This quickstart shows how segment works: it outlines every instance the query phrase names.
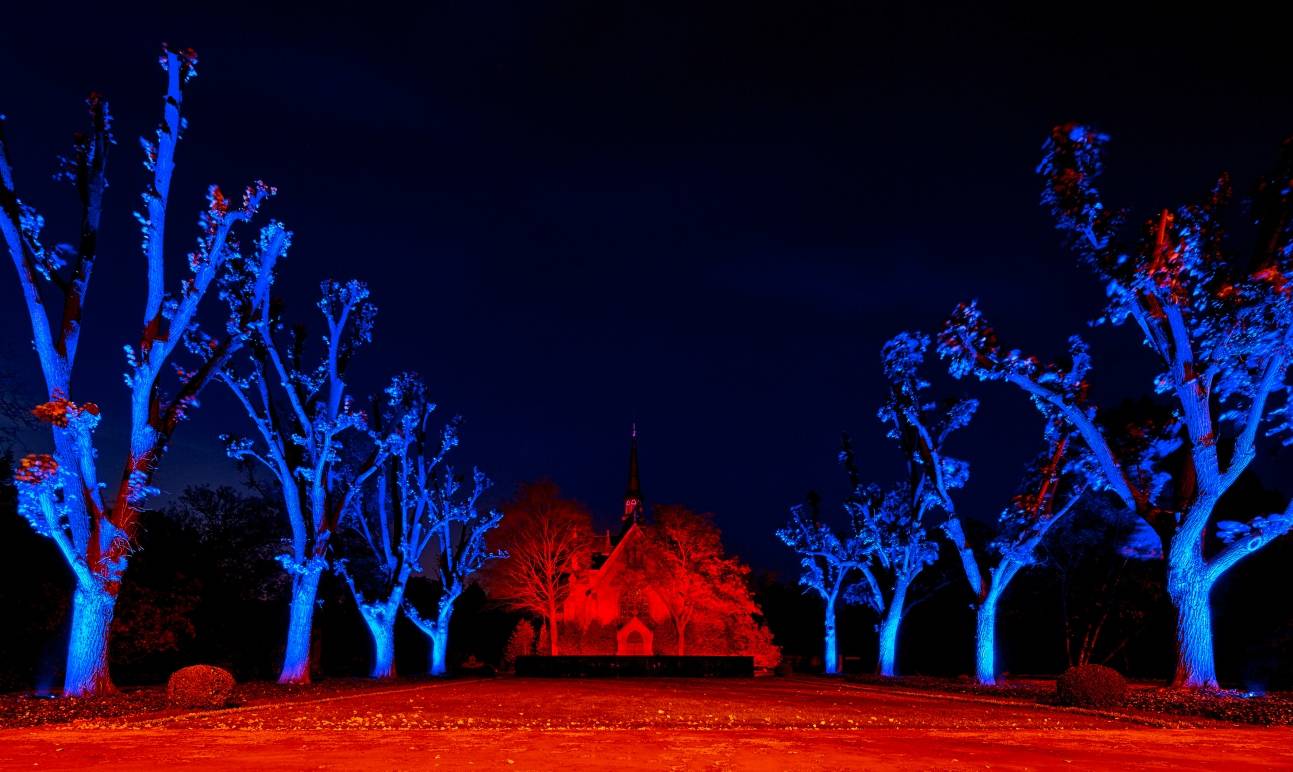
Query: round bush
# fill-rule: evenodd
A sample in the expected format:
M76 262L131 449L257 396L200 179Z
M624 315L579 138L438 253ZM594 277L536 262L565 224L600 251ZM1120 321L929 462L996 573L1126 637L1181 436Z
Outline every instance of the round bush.
M1060 676L1056 683L1056 700L1061 705L1085 707L1113 707L1123 705L1126 699L1127 683L1124 677L1113 669L1102 665L1090 664L1071 668Z
M225 706L229 701L235 682L231 673L221 668L205 665L195 665L179 669L169 678L167 686L167 700L169 704L181 707L196 708Z

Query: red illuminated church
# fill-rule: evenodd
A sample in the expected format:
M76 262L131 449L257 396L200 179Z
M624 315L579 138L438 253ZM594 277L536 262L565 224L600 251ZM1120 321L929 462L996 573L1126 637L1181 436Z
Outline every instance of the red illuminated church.
M572 654L597 655L754 655L757 666L772 667L780 659L767 628L758 620L759 610L746 587L747 568L723 553L719 535L709 519L678 507L661 507L649 518L640 485L636 427L631 436L628 479L618 536L609 531L595 539L589 561L571 577L569 593L560 615L560 633L563 649Z

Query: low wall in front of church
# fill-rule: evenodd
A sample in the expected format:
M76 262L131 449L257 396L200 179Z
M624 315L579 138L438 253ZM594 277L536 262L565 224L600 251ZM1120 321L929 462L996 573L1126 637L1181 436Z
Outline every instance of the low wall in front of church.
M748 656L563 656L518 656L516 663L516 675L526 677L754 677L754 657Z

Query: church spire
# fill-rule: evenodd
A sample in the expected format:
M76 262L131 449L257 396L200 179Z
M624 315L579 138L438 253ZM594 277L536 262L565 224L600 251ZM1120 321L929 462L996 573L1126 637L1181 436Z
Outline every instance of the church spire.
M631 430L629 468L628 483L625 497L623 519L625 524L636 522L641 519L644 506L640 487L638 462L637 431L635 422Z

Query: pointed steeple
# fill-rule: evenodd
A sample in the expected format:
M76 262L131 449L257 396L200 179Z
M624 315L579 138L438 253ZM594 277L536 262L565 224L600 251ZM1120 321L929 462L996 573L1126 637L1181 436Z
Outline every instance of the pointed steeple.
M631 431L628 483L624 503L624 511L622 519L626 525L641 519L643 512L644 505L641 493L639 476L637 436L636 424L634 422Z

